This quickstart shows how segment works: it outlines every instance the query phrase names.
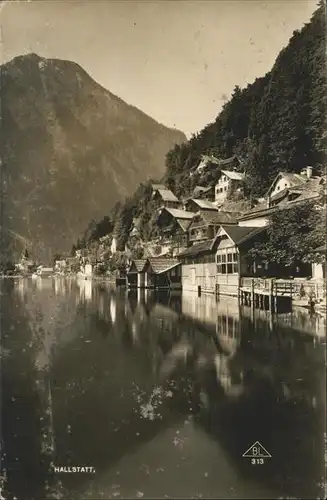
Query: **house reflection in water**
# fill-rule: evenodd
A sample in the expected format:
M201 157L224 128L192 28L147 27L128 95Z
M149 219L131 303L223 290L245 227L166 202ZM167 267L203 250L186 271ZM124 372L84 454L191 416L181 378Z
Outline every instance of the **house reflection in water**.
M182 301L182 310L183 314L204 323L214 325L217 336L221 346L228 355L233 354L236 350L240 342L240 333L241 329L240 322L240 311L239 304L236 298L230 297L222 297L218 300L214 295L205 295L198 297L194 294L183 294Z
M111 296L110 305L110 313L111 321L113 325L116 323L117 309L117 304L116 300L114 296Z

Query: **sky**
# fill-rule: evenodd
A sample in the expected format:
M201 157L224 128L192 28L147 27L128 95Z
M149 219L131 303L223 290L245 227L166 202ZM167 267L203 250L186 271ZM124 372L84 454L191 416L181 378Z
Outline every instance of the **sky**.
M0 59L2 63L18 55L34 52L43 57L65 59L77 62L100 84L129 103L137 107L163 124L180 129L189 137L214 120L236 85L243 87L271 69L280 50L286 46L294 30L299 29L309 20L317 5L317 0L201 0L121 1L101 0L75 1L60 0L52 1L32 0L3 2L0 7L1 45Z

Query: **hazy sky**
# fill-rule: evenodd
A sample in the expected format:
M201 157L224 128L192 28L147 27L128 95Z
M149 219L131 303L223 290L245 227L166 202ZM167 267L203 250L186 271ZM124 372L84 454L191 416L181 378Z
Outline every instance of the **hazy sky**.
M278 53L287 43L294 30L302 27L310 18L317 5L317 0L213 0L184 1L180 0L156 1L96 1L39 1L35 0L23 2L6 2L1 5L1 58L2 62L24 53L35 52L41 56L66 59L77 62L99 83L129 103L136 106L166 125L176 127L184 131L188 136L215 119L223 103L230 95L235 85L244 86L270 70Z

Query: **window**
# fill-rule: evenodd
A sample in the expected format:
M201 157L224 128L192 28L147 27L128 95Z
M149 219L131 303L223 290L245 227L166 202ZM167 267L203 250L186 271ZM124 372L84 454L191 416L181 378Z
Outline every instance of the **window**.
M280 190L280 186L277 186L277 190L279 191Z
M239 266L238 265L238 261L239 257L237 252L233 252L229 251L228 254L226 250L222 250L216 255L217 271L218 274L237 274Z

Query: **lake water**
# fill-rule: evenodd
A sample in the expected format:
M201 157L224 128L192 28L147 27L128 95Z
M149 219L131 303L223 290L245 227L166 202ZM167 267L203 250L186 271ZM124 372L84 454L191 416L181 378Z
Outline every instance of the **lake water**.
M1 363L2 383L1 412L2 494L6 499L91 498L323 498L325 409L325 319L302 310L273 317L262 311L252 315L248 307L240 307L235 299L191 295L154 295L146 292L132 293L98 282L39 278L1 281ZM270 456L255 464L242 455L258 440ZM91 467L90 471L77 473L56 472L56 467Z

